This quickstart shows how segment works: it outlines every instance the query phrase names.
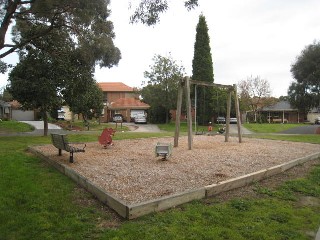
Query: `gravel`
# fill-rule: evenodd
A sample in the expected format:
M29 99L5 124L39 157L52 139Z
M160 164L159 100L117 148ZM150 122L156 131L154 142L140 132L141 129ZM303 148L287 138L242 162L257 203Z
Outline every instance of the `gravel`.
M69 153L63 152L62 156L57 156L58 150L51 145L34 146L33 148L50 158L73 169L107 192L129 204L138 203L181 192L201 187L257 171L287 162L291 160L312 154L320 151L320 145L314 144L246 138L245 137L240 145L237 138L231 137L229 142L224 142L224 136L219 135L215 136L195 135L193 141L193 150L187 150L187 137L179 137L179 148L173 148L172 156L168 160L164 160L160 157L155 157L155 146L158 142L165 143L173 143L173 138L150 138L146 139L114 140L114 145L105 149L98 143L88 143L84 153L75 153L75 163L69 163Z

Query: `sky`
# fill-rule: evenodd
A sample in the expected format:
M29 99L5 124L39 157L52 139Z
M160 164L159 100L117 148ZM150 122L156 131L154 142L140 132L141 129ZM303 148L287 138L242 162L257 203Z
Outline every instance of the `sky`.
M130 0L111 0L111 20L114 24L114 31L116 35L115 44L121 51L122 57L118 65L112 68L96 68L95 79L99 82L122 82L131 87L141 87L143 82L147 80L144 76L144 72L149 71L152 64L153 55L170 56L180 65L184 66L187 76L192 76L192 63L196 31L196 27L201 13L205 16L209 30L210 42L214 71L214 82L221 84L235 84L252 76L258 76L269 81L272 92L272 96L277 97L287 95L288 87L293 80L290 69L296 58L306 46L320 40L320 0L231 0L218 1L208 0L199 0L199 6L195 9L188 12L183 5L183 0L169 0L169 10L161 16L160 23L152 27L145 26L141 24L129 24L129 18L133 10L128 8ZM5 85L7 77L0 74L0 87ZM14 62L14 56L10 56L4 61ZM132 0L133 5L139 0Z

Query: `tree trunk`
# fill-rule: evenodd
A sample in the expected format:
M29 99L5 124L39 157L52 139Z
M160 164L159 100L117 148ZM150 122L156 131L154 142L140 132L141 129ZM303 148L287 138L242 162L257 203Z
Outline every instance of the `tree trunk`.
M3 17L0 29L0 49L4 49L5 37L12 19L13 15L17 8L19 1L8 1L8 4L6 8L6 12L4 16Z
M48 134L48 117L46 111L42 111L42 115L44 123L44 136L47 136Z
M169 112L170 111L166 110L166 124L170 123L169 122Z

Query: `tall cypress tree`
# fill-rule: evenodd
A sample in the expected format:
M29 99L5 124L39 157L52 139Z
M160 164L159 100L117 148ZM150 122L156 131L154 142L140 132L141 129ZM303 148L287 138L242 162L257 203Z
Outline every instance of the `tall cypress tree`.
M196 38L194 46L194 56L192 64L193 72L192 79L202 81L213 83L214 82L213 65L211 53L210 42L210 38L208 32L208 27L204 16L201 14L199 17L199 21L196 28ZM208 123L212 118L213 114L212 97L212 88L203 86L197 86L197 116L199 124L203 125Z

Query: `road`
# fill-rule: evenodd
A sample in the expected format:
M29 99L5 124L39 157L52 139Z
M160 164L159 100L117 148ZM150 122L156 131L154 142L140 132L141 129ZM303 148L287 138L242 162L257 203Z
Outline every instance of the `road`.
M306 126L302 126L286 130L281 132L281 133L286 134L315 134L317 128L320 127L320 125L304 125Z

